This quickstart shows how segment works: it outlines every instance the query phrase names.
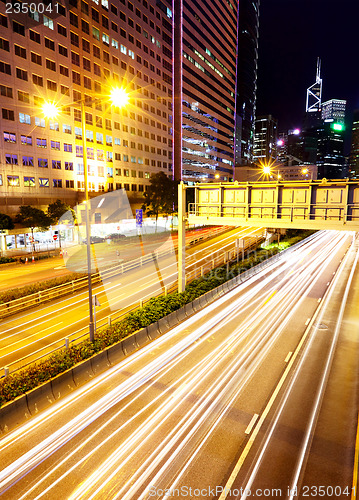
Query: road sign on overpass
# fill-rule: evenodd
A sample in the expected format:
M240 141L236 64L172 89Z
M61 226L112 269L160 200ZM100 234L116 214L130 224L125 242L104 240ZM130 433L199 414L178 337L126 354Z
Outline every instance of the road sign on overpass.
M347 180L330 181L318 180L271 182L232 182L216 184L199 184L193 187L189 187L182 185L182 189L194 189L194 202L188 204L188 222L195 223L235 225L247 225L258 227L349 230L359 231L359 183Z
M183 291L185 287L185 225L187 221L193 224L248 226L268 228L325 229L359 231L359 182L345 180L329 181L323 180L279 181L245 182L212 183L187 186L180 182L179 188L178 207L178 274L179 292ZM190 190L194 190L191 194L192 201L186 200L186 192Z

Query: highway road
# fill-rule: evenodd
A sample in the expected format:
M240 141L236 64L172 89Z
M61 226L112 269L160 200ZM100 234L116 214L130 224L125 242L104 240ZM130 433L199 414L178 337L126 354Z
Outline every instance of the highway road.
M357 248L351 247L352 234L321 231L307 242L155 341L78 389L0 440L2 467L0 474L0 492L4 499L126 499L164 498L165 489L169 489L168 498L247 498L251 488L251 498L294 498L288 490L300 486L300 498L307 498L304 487L314 485L326 487L324 498L332 497L329 488L336 481L342 498L349 498L355 477L355 443L358 424L358 394L359 352L356 307L359 291L359 274L357 264ZM234 495L223 490L226 484Z
M29 261L27 264L12 264L0 266L0 292L6 290L31 284L37 282L66 275L73 272L64 265L64 257L58 256L32 262L30 253L22 257L28 257ZM132 259L141 254L136 238L125 238L120 240L119 244L108 245L107 243L101 243L94 245L96 252L100 258L105 254L106 265L117 265L120 259L125 262ZM209 227L186 230L186 245L200 238L208 238L217 229ZM143 238L148 239L146 246L156 250L161 243L161 233L158 233L158 241L153 241L154 235ZM169 239L167 245L171 244L177 247L177 233L173 233ZM168 238L168 232L166 237L162 232L162 239ZM120 257L116 254L120 250Z
M3 367L56 341L64 338L88 326L88 293L86 289L81 292L58 299L44 305L22 312L0 321L1 328L0 339L0 367ZM96 294L102 307L96 307L96 316L98 321L112 313L124 310L136 302L147 299L164 291L165 287L176 281L177 277L177 259L174 253L144 266L136 268L126 273L113 276L103 280L102 284L93 287L93 294ZM222 254L226 249L233 248L235 239L239 237L245 237L248 244L256 240L256 235L262 234L260 229L246 228L238 228L190 248L186 253L186 268L187 272L199 267L220 252Z

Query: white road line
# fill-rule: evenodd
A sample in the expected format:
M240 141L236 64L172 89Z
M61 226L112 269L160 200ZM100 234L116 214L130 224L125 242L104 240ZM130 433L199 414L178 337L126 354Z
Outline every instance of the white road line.
M307 318L306 323L305 321L305 326L307 326L309 324L310 320L310 318Z
M285 359L285 363L287 363L291 357L293 353L291 352L290 351Z
M320 303L322 299L320 297L318 300L318 303Z
M259 417L259 414L254 414L254 415L251 420L245 431L245 434L250 434L250 433L256 422Z

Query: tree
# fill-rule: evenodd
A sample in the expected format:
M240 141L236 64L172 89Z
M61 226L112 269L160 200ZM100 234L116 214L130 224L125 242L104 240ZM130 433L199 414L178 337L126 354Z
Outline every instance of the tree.
M48 205L47 214L50 218L52 222L50 223L55 224L57 224L62 215L64 215L67 211L71 210L71 207L64 202L59 199L56 200L56 201Z
M46 231L52 223L51 219L43 210L27 205L25 206L21 206L19 211L14 220L26 227L30 227L32 230L36 227L41 231Z
M0 213L0 230L7 230L12 229L14 228L14 224L12 218L9 216L5 214Z
M150 185L148 190L144 192L145 201L142 208L148 216L155 216L156 222L157 223L158 216L161 214L167 215L172 214L177 211L178 198L177 189L178 183L167 176L162 172L150 175Z

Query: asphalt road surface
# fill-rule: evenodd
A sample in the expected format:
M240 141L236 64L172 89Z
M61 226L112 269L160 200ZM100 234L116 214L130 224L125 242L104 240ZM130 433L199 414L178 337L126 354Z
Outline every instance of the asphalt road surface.
M164 498L165 489L169 489L168 498L247 498L251 489L251 498L293 498L287 488L300 487L300 498L306 498L304 487L320 483L326 488L324 498L333 497L328 489L335 481L342 488L353 485L358 408L358 338L355 303L358 297L359 277L356 261L357 249L351 246L352 234L321 231L307 242L152 343L135 353L1 439L0 493L4 499L131 499ZM340 498L350 498L342 489Z

